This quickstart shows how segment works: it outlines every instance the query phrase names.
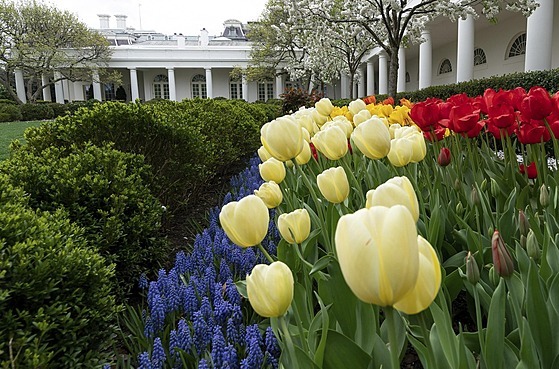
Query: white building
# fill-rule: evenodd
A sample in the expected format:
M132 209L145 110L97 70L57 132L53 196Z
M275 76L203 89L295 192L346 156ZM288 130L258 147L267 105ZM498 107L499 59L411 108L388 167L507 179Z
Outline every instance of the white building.
M249 82L245 80L231 80L230 73L235 67L245 68L249 65L250 45L246 38L246 26L236 20L226 20L222 35L212 38L204 28L198 36L165 35L152 31L138 31L126 27L126 15L115 15L116 27L110 28L110 15L99 15L101 32L107 37L114 50L108 68L121 72L127 100L161 98L175 100L198 97L221 97L254 101L278 97L290 83L278 69L276 79L265 82ZM441 85L515 72L559 68L559 26L553 27L556 20L559 24L559 3L554 7L554 0L538 0L541 6L527 19L520 14L504 11L499 14L497 22L492 23L482 16L477 19L469 18L453 23L441 17L432 22L424 33L425 43L400 49L400 61L398 91L412 91L434 85ZM349 98L350 87L354 89L354 97L388 92L388 59L382 50L374 49L363 61L360 71L362 78L353 86L349 86L349 77L344 76L333 86L327 86L326 95L332 98ZM84 100L91 84L65 81L56 85L54 96L57 102ZM105 86L93 81L93 96L100 100L114 99L117 86ZM23 78L16 75L18 93L22 97ZM45 100L51 99L50 91L45 91Z

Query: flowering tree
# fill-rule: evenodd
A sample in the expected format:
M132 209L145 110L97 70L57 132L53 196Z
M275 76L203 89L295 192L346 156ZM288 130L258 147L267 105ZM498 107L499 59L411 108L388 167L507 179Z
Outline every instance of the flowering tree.
M422 42L421 32L429 21L440 15L447 17L453 21L471 15L477 17L479 11L489 19L494 20L500 11L504 8L511 11L519 11L528 16L537 6L536 0L401 0L293 0L297 9L305 9L304 12L309 12L328 24L355 24L363 28L370 36L374 42L386 52L389 58L388 93L393 96L396 92L398 61L398 50L401 44Z

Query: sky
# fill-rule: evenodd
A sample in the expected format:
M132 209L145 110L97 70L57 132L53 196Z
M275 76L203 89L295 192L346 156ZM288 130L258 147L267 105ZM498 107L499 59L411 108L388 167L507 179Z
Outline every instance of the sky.
M44 2L76 14L81 21L93 28L99 28L100 23L97 14L106 14L111 15L109 27L116 27L115 14L127 15L127 27L132 27L136 29L153 30L166 34L182 33L186 35L199 35L201 29L206 28L210 35L219 35L223 30L223 22L228 19L236 19L244 23L257 20L264 9L267 0L239 0L235 1L229 0L41 0Z

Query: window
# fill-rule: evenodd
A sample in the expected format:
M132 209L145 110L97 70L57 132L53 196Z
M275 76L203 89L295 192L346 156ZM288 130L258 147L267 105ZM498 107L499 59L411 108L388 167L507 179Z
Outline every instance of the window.
M449 59L444 59L441 63L439 69L439 75L442 74L444 74L452 72L452 67L451 63Z
M274 98L274 86L273 82L269 81L265 81L263 82L259 82L258 85L258 100L261 101L266 101L269 99Z
M299 82L297 81L292 81L290 77L288 76L285 82L285 90L301 88L301 86Z
M408 83L412 80L411 79L409 72L406 72L405 77L405 82Z
M165 99L169 99L169 88L168 77L164 75L160 74L154 78L154 98Z
M475 48L474 51L474 66L485 64L487 62L485 53L483 49L479 48Z
M110 83L112 84L104 84L103 87L104 85L105 100L108 101L115 100L115 89L114 84Z
M192 78L192 97L195 98L207 98L207 92L206 79L204 75L198 74Z
M507 55L507 59L508 58L526 54L526 33L522 33L514 39L514 40L510 45L509 50Z
M243 99L242 88L242 81L238 78L234 79L230 79L230 99Z

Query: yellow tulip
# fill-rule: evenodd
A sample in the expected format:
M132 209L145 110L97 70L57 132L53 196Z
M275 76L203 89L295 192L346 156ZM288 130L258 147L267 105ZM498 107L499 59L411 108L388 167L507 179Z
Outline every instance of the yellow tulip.
M237 245L243 247L249 247L257 245L263 240L267 233L269 224L269 213L268 209L262 200L258 197L254 195L249 195L237 202L230 202L222 207L219 217L221 225L226 234L231 241Z
M260 146L260 147L257 151L258 155L262 162L264 162L272 157L268 151L263 147L265 146Z
M293 299L294 289L294 279L291 271L287 265L280 261L276 261L269 265L259 264L254 267L251 274L246 276L246 285L248 298L251 305L256 312L263 317L278 317L283 316L289 307Z
M326 123L321 127L321 130L324 130L330 127L335 126L336 126L342 129L346 135L346 139L350 137L353 130L353 126L351 122L347 120L344 116L338 116L333 119L333 120Z
M402 167L410 163L413 155L413 149L412 142L404 137L400 139L395 139L391 140L390 146L390 150L387 156L391 164L396 167Z
M394 308L403 312L409 315L418 313L426 309L434 300L439 290L441 282L441 274L440 263L436 253L432 246L427 240L418 235L419 263L419 270L417 280L413 289L407 293L404 297L394 304Z
M320 127L328 120L328 116L325 116L319 113L318 110L315 109L312 113L312 117L315 124L319 127Z
M364 101L360 99L356 99L356 100L350 102L348 106L349 111L355 116L357 114L362 110L367 109L367 106Z
M388 129L382 120L377 117L374 117L358 125L354 130L352 134L352 139L355 144L361 153L371 159L380 159L386 156L390 150L390 134Z
M323 116L329 116L332 112L334 108L334 107L329 98L323 98L319 100L319 101L315 103L315 107L319 114Z
M309 132L306 128L302 128L303 138L307 143L310 143L311 141L311 137Z
M393 109L392 105L381 104L380 106L379 104L379 116L388 117L392 114L393 110Z
M299 165L303 165L307 163L308 163L311 158L312 154L309 143L305 142L304 147L302 151L295 159L295 160Z
M261 129L261 140L262 144L271 155L278 160L285 161L293 159L295 157L301 152L303 144L303 135L301 127L293 117L289 116L284 116L265 124Z
M308 132L312 132L313 128L314 121L312 115L312 110L308 109L304 109L299 111L294 114L295 118L301 127L306 129Z
M382 306L392 306L399 301L410 291L415 287L419 269L419 260L418 241L416 225L408 209L400 204L390 208L379 206L375 206L369 209L361 209L354 213L342 216L338 222L335 234L335 245L341 270L346 282L354 294L362 301Z
M393 146L395 147L394 152L388 154L388 158L394 166L402 166L406 165L410 162L418 162L424 159L426 152L426 147L425 140L421 132L414 126L405 126L394 129L394 138L391 143L391 151Z
M273 181L278 184L282 182L286 175L286 171L284 163L272 157L259 165L259 171L262 178L266 181Z
M322 195L331 203L341 203L349 196L349 184L346 173L342 167L336 167L327 169L317 176L317 184Z
M353 116L353 123L355 127L364 122L372 117L371 113L367 109L363 109Z
M310 217L306 209L298 209L292 212L281 214L278 219L278 229L282 237L291 244L300 244L309 237L311 223L310 221Z
M266 182L261 185L258 190L254 190L254 194L260 198L265 204L269 209L275 208L280 205L283 200L283 195L279 186L273 181L269 181L271 182Z
M315 145L316 149L326 156L329 160L337 160L346 155L348 148L347 138L345 132L340 128L336 126L330 126L323 130L321 130L312 137L311 141Z
M419 206L417 197L413 187L410 181L407 177L403 176L401 177L393 177L373 190L368 191L366 195L366 207L370 208L374 206L380 206L391 207L395 205L404 205L410 212L416 223L419 218Z

